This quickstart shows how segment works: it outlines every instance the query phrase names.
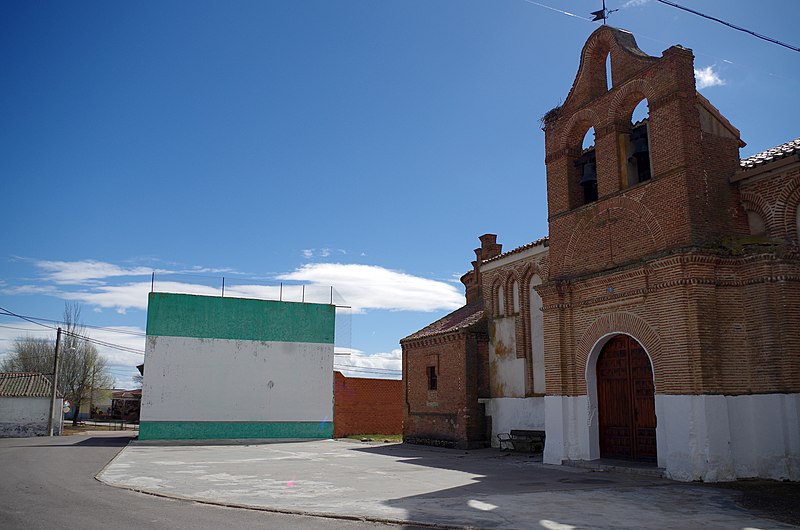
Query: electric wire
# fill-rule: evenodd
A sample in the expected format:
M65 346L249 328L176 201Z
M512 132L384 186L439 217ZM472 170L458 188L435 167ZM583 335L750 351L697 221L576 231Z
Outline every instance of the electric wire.
M122 345L116 344L71 332L67 330L62 329L62 333L85 341L91 343L107 347L112 349L144 356L146 354L141 350ZM34 319L24 315L20 315L0 306L0 315L12 316L52 330L57 330L58 328L38 322L36 320L49 321L46 319Z
M138 331L119 329L119 328L99 326L86 324L81 324L82 327L122 334L145 337L146 333ZM14 316L18 318L23 318L29 321L38 321L32 323L43 322L47 322L56 325L62 325L61 321L36 317L15 314L1 308L0 316Z
M800 53L800 48L783 42L778 40L755 32L720 19L700 12L667 0L656 0L657 2L686 11L699 16L722 24L733 29L749 34L758 38L781 46Z

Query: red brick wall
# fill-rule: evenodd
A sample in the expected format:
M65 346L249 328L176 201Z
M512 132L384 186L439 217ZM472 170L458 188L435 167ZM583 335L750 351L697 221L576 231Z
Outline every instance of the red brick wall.
M402 432L403 405L403 389L401 380L349 378L339 372L335 372L334 411L334 438L357 434L398 434Z
M800 326L796 322L800 309L800 263L797 252L795 211L800 198L796 167L761 175L738 174L739 133L694 88L692 52L679 47L668 48L661 58L645 57L636 51L630 37L604 25L587 40L576 81L562 108L550 113L545 126L550 238L549 278L538 290L544 301L546 389L548 395L578 395L587 393L584 373L592 347L607 334L628 333L642 343L652 359L657 394L729 394L796 392L800 389ZM630 127L630 112L644 97L649 104L648 128L652 179L626 188L622 186L623 159L618 140ZM599 200L586 205L575 204L576 160L584 133L594 126ZM765 239L749 237L746 210L759 212L768 230ZM610 49L613 87L606 89L599 64Z
M403 379L406 385L406 400L404 407L403 438L406 442L449 446L468 447L486 441L485 412L477 399L488 383L485 379L487 358L486 338L480 333L454 333L403 342ZM437 390L429 390L427 372L429 366L437 367Z

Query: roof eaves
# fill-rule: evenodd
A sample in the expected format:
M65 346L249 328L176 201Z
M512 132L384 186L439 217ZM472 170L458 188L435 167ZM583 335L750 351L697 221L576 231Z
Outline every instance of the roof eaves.
M522 245L511 250L500 254L491 258L485 260L481 263L487 263L501 259L507 256L521 252L540 245L549 246L549 236L545 236L541 238L529 243Z

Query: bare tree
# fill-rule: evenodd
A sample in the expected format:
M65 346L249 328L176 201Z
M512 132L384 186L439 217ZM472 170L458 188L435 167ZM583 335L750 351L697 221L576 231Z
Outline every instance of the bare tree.
M80 323L80 304L65 304L63 331L59 365L58 390L67 399L71 400L74 408L73 425L77 424L81 404L91 398L93 390L99 388L108 388L114 383L108 372L106 359L99 354L95 346L87 340L86 328ZM0 365L3 371L34 372L52 375L55 347L54 340L27 337L16 339L12 348L11 356L3 361Z
M48 375L52 375L54 348L54 342L50 339L27 337L19 337L14 340L10 356L4 359L0 363L0 371L9 372L34 372Z

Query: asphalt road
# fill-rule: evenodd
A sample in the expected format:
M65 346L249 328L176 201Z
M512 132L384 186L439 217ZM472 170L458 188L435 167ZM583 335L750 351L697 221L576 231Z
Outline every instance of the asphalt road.
M130 440L130 434L116 432L86 434L48 438L26 438L0 439L0 526L3 530L68 528L73 529L158 529L250 528L350 530L411 528L377 523L302 516L214 506L199 503L162 498L107 486L93 478Z

